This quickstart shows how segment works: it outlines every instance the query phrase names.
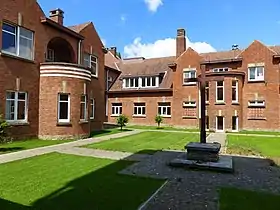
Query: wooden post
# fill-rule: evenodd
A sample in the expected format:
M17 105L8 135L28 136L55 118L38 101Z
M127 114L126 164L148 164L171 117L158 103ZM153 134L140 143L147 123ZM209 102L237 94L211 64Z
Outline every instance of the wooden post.
M200 143L206 143L206 115L205 117L206 109L205 92L206 79L205 76L205 65L201 65L201 72L200 85L200 89L201 95L200 93L201 108L200 106L201 112L200 129Z

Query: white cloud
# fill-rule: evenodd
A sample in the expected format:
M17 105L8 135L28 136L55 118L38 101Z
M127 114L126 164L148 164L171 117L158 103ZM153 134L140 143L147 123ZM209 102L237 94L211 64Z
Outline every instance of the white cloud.
M126 22L127 18L125 14L122 14L120 17L121 22L124 24Z
M129 44L124 47L124 57L139 57L152 58L156 57L175 56L176 54L176 39L171 38L161 39L163 40L158 40L153 43L143 43L140 37L134 39L133 43ZM195 50L199 53L210 52L214 52L216 51L214 47L213 47L209 44L205 42L191 42L186 36L186 50L189 46Z
M101 40L104 46L106 46L106 40L102 38L101 39Z
M163 5L163 1L161 0L144 0L144 1L148 7L148 9L152 12L156 12L158 8L158 7Z

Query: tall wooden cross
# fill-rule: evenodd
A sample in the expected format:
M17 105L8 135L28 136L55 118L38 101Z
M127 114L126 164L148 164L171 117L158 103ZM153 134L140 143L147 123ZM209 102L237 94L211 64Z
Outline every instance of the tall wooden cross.
M205 77L207 76L205 74L206 69L204 64L202 64L200 70L201 68L201 74L199 78L197 78L198 81L200 85L200 106L201 117L200 124L200 143L206 143L206 99L205 101L206 97L205 96L206 94L205 90L206 82L211 81L220 81L224 80L224 76L220 76L213 78L210 79Z

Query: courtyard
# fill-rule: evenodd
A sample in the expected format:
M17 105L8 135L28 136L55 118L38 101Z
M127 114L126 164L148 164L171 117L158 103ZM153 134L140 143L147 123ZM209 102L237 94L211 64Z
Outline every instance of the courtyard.
M181 155L187 142L199 141L199 133L195 130L157 129L146 127L133 127L122 132L118 129L113 129L92 133L91 138L73 141L53 141L31 140L0 145L2 152L7 154L0 155L0 204L3 209L99 209L211 209L223 210L244 209L277 209L280 205L280 169L277 165L280 156L279 147L279 137L277 133L259 133L247 132L226 134L222 155L232 155L235 170L233 174L173 168L167 165L168 161ZM214 134L208 133L208 140Z

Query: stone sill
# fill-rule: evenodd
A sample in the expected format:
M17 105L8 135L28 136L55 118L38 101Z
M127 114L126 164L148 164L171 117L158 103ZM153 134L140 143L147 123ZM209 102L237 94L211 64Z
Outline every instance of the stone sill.
M11 54L1 51L0 54L1 56L6 57L7 57L23 61L35 64L35 61L33 60L28 59L20 57L16 55Z
M248 83L265 83L265 80L248 80Z
M226 103L224 102L215 102L215 105L226 105Z
M171 118L171 114L170 116L165 116L161 115L162 118Z
M72 123L70 122L57 122L57 126L64 126L71 127L72 125Z
M191 82L187 83L183 83L183 86L196 86L198 84L195 82Z
M90 121L86 120L81 120L80 119L79 124L86 124Z
M238 102L232 102L232 105L240 105L240 103Z
M12 126L26 126L30 125L30 123L26 121L21 122L19 121L7 121L8 124Z
M268 120L265 118L247 118L247 120Z
M182 119L197 119L197 117L195 116L182 116Z
M121 115L109 115L112 117L119 117Z
M146 115L132 115L133 118L146 118Z

